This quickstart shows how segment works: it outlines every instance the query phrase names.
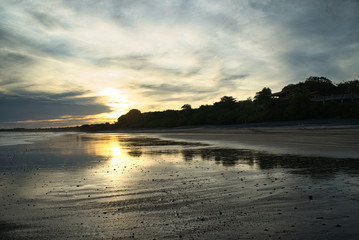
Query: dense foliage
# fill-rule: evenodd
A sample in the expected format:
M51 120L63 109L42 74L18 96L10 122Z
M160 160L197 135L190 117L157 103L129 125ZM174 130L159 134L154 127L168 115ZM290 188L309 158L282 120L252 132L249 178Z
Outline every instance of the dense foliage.
M358 101L359 87L359 80L343 82L335 85L332 81L324 77L308 77L306 81L288 85L283 88L281 92L272 94L271 88L264 88L255 95L253 101L249 99L242 101L237 101L234 97L228 96L223 97L212 105L203 105L196 109L193 109L190 104L184 104L181 110L170 110L155 112L149 112L141 113L138 109L133 109L126 114L119 117L117 122L113 124L86 125L79 127L83 130L96 130L126 128L140 128L171 127L191 125L213 125L236 124L251 123L269 121L278 121L326 118L359 118L359 105Z

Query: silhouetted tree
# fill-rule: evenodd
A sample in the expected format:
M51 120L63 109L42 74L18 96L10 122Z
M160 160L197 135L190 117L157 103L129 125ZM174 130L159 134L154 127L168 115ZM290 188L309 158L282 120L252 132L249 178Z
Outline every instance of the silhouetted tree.
M236 104L236 99L234 97L230 96L223 96L220 100L219 102L214 103L214 107L219 109L220 110L225 110L225 109L229 110L234 108Z
M79 129L87 131L118 128L131 128L142 127L146 128L159 127L171 127L188 125L211 124L236 124L269 121L275 121L294 120L314 118L359 118L359 108L354 95L350 101L338 101L332 100L325 103L312 101L314 96L318 95L327 96L332 94L355 93L359 93L359 80L345 82L335 85L328 79L324 77L315 77L311 76L304 81L296 84L290 84L284 87L281 94L275 96L279 98L272 98L272 92L270 88L265 87L255 95L254 100L249 99L242 101L237 101L233 96L224 96L217 102L212 105L202 105L196 109L192 109L191 104L184 104L180 110L169 110L163 111L142 113L136 109L132 109L127 113L119 117L117 122L113 124L84 125Z
M192 108L190 104L185 104L180 108L183 110L192 110Z
M261 91L257 92L254 98L254 102L261 104L268 102L271 98L271 96L272 92L270 88L268 88L264 87Z
M231 96L224 96L220 99L220 103L231 104L236 102L236 99Z
M117 123L115 124L125 127L137 127L140 125L138 124L142 118L142 114L141 114L140 110L136 109L131 109L128 113L119 117Z
M338 84L337 86L338 90L339 93L344 94L359 94L359 80L353 80L351 81L343 82Z
M312 76L308 78L307 78L305 82L304 83L305 87L311 92L313 93L314 92L324 96L335 94L336 90L336 86L332 83L332 81L324 77L320 77Z

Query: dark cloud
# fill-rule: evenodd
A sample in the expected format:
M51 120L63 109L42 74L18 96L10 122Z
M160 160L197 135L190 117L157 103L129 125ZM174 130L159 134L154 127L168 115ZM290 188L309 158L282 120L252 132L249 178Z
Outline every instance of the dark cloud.
M322 53L309 53L293 51L287 54L286 54L284 58L288 64L292 65L298 71L302 69L301 75L323 75L332 76L342 71L338 65L336 64L335 57L328 54Z
M359 57L358 51L352 51L358 47L359 29L357 26L359 7L359 1L351 0L336 1L338 0L298 1L268 0L270 1L249 1L250 6L264 13L263 21L278 27L278 31L277 43L279 48L287 47L278 54L278 59L294 73L295 80L305 77L316 72L329 77L339 78L343 78L359 74L357 64L352 65L346 63L353 61Z
M0 122L34 120L40 120L58 118L68 115L83 116L97 114L106 112L110 112L110 109L106 106L94 102L95 98L68 98L71 96L75 96L75 93L65 93L61 95L55 95L43 97L32 97L12 96L0 94L0 112L2 113L0 116Z
M37 60L30 56L14 52L0 51L0 93L4 91L8 92L13 90L17 91L23 88L29 88L35 84L27 79L26 71L27 72L39 62Z
M177 107L174 109L181 107L185 103L195 104L199 102L204 103L211 99L218 94L219 89L215 89L211 87L202 86L198 87L188 84L183 84L177 83L170 84L149 84L133 85L132 87L141 89L141 95L151 99L151 100L157 104L150 104L140 107L145 107L151 110L158 110L166 104L166 106L176 104Z
M5 98L16 99L25 99L34 100L42 102L50 101L50 102L59 100L63 103L70 104L87 105L87 104L91 105L97 101L96 97L84 97L82 96L89 93L89 91L73 91L58 93L35 92L31 92L23 89L15 89L13 90L11 95L9 94L4 94L0 96L5 96Z
M200 94L207 94L212 93L217 91L211 88L201 87L197 87L197 88L192 85L186 84L169 84L163 83L165 84L143 84L135 86L138 87L144 90L144 94L147 96L152 96L156 95L165 97L167 95L171 95L179 93Z
M248 75L250 74L241 74L229 75L225 74L220 78L220 82L224 82L223 81L225 82L232 81L240 79L244 79L250 76Z
M121 24L128 25L138 24L138 20L145 19L149 21L154 20L164 19L171 16L176 12L178 12L178 5L183 5L185 1L176 1L180 4L172 2L166 1L160 1L154 0L150 1L136 0L119 0L97 1L81 1L63 0L64 5L74 10L79 13L84 14L93 14L100 17L105 17L120 22Z
M24 54L13 52L4 51L0 51L0 67L7 68L11 66L16 66L20 68L26 67L31 65L37 63L38 61L32 57Z
M0 49L0 93L4 91L8 92L17 91L25 88L26 89L34 85L34 82L28 81L26 73L27 72L32 70L30 69L38 64L38 61L34 58L30 56L14 52L2 51Z
M12 78L16 76L21 76L23 71L26 69L30 68L32 66L37 63L37 61L31 57L26 55L12 52L0 51L0 83L3 84L7 82L10 80L9 84L14 82Z
M75 49L70 41L64 37L60 36L51 36L45 31L39 30L30 34L26 34L20 31L17 27L17 25L26 26L27 23L19 23L8 21L0 17L0 43L3 48L11 49L15 52L16 51L26 51L31 53L37 56L48 56L52 58L60 57L59 58L74 56L75 53L74 50Z
M70 27L62 21L52 16L47 13L34 11L32 13L30 10L29 14L31 14L34 19L43 26L48 29L52 29L51 30L60 28L61 29L66 29Z
M356 23L357 19L357 14L359 10L359 1L347 0L338 1L336 0L322 0L312 1L307 0L298 2L290 1L270 1L266 6L272 6L264 10L273 21L281 24L293 34L297 37L304 38L311 38L323 41L322 44L342 44L354 41L358 37L359 30Z
M13 48L18 48L23 45L24 45L24 43L21 36L15 32L14 31L16 30L14 30L5 23L1 17L0 18L0 42L2 47Z
M126 56L108 57L93 60L93 64L94 64L101 67L114 66L123 67L132 69L137 70L149 69L153 69L155 67L149 61L149 56L147 55L130 55Z
M59 99L65 99L78 98L80 101L80 103L84 101L85 102L94 102L95 98L93 97L85 97L87 98L80 97L83 95L87 93L89 93L89 91L70 91L72 92L67 92L54 94L48 95L47 98L50 99L56 100Z
M132 69L132 70L152 72L155 73L164 74L170 77L172 76L187 77L193 76L199 73L201 69L200 67L194 66L189 67L185 68L180 68L173 67L175 68L164 67L160 65L156 64L150 60L156 58L156 56L144 55L128 55L122 56L105 58L97 59L92 61L95 65L103 67L110 66L116 66L120 68Z
M28 65L34 62L34 60L28 56L22 54L14 53L10 53L12 52L6 53L0 52L1 60L1 64L14 64L24 66L24 65Z

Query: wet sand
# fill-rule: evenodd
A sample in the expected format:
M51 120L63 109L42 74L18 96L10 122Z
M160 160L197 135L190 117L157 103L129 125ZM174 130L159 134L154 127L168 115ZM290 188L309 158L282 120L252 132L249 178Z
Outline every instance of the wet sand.
M199 129L181 129L142 133L103 133L93 134L71 133L25 144L0 147L0 190L1 194L0 239L203 239L357 239L359 219L359 159L336 158L317 154L298 156L288 150L309 145L308 137L313 131L298 129L257 129ZM335 145L335 154L342 148L339 139L355 146L354 136L357 130L348 132L335 129L321 130L320 139L327 139L337 132L328 142ZM275 148L283 144L288 152L281 150L272 151L268 146ZM302 132L283 143L280 139L291 136L297 131ZM320 143L320 149L328 144ZM307 147L306 152L314 149Z
M342 126L323 127L304 127L300 126L290 127L265 127L243 128L226 128L216 127L212 128L202 127L187 129L186 128L174 130L164 130L157 136L173 139L179 139L193 141L200 141L224 147L258 150L276 154L291 154L309 156L317 156L339 158L359 158L359 126Z

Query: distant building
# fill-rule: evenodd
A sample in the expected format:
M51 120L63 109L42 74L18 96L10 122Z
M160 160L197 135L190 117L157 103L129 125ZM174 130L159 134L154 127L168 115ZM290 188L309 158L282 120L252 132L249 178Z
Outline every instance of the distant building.
M319 92L311 92L310 95L311 99L310 100L314 102L321 102L324 104L329 101L339 101L343 103L343 102L348 101L355 102L359 102L359 94L353 94L355 93L347 94L334 94L326 96L321 95ZM277 98L282 99L287 97L291 92L291 91L287 89L283 89L282 91L271 94L272 99L273 98Z
M359 94L335 94L337 95L323 96L316 96L312 98L311 97L311 101L316 102L321 102L324 104L329 101L339 101L343 103L344 101L359 102Z
M282 91L275 93L271 94L271 97L274 98L283 98L287 96L289 96L287 95L291 92L288 90L282 90Z

